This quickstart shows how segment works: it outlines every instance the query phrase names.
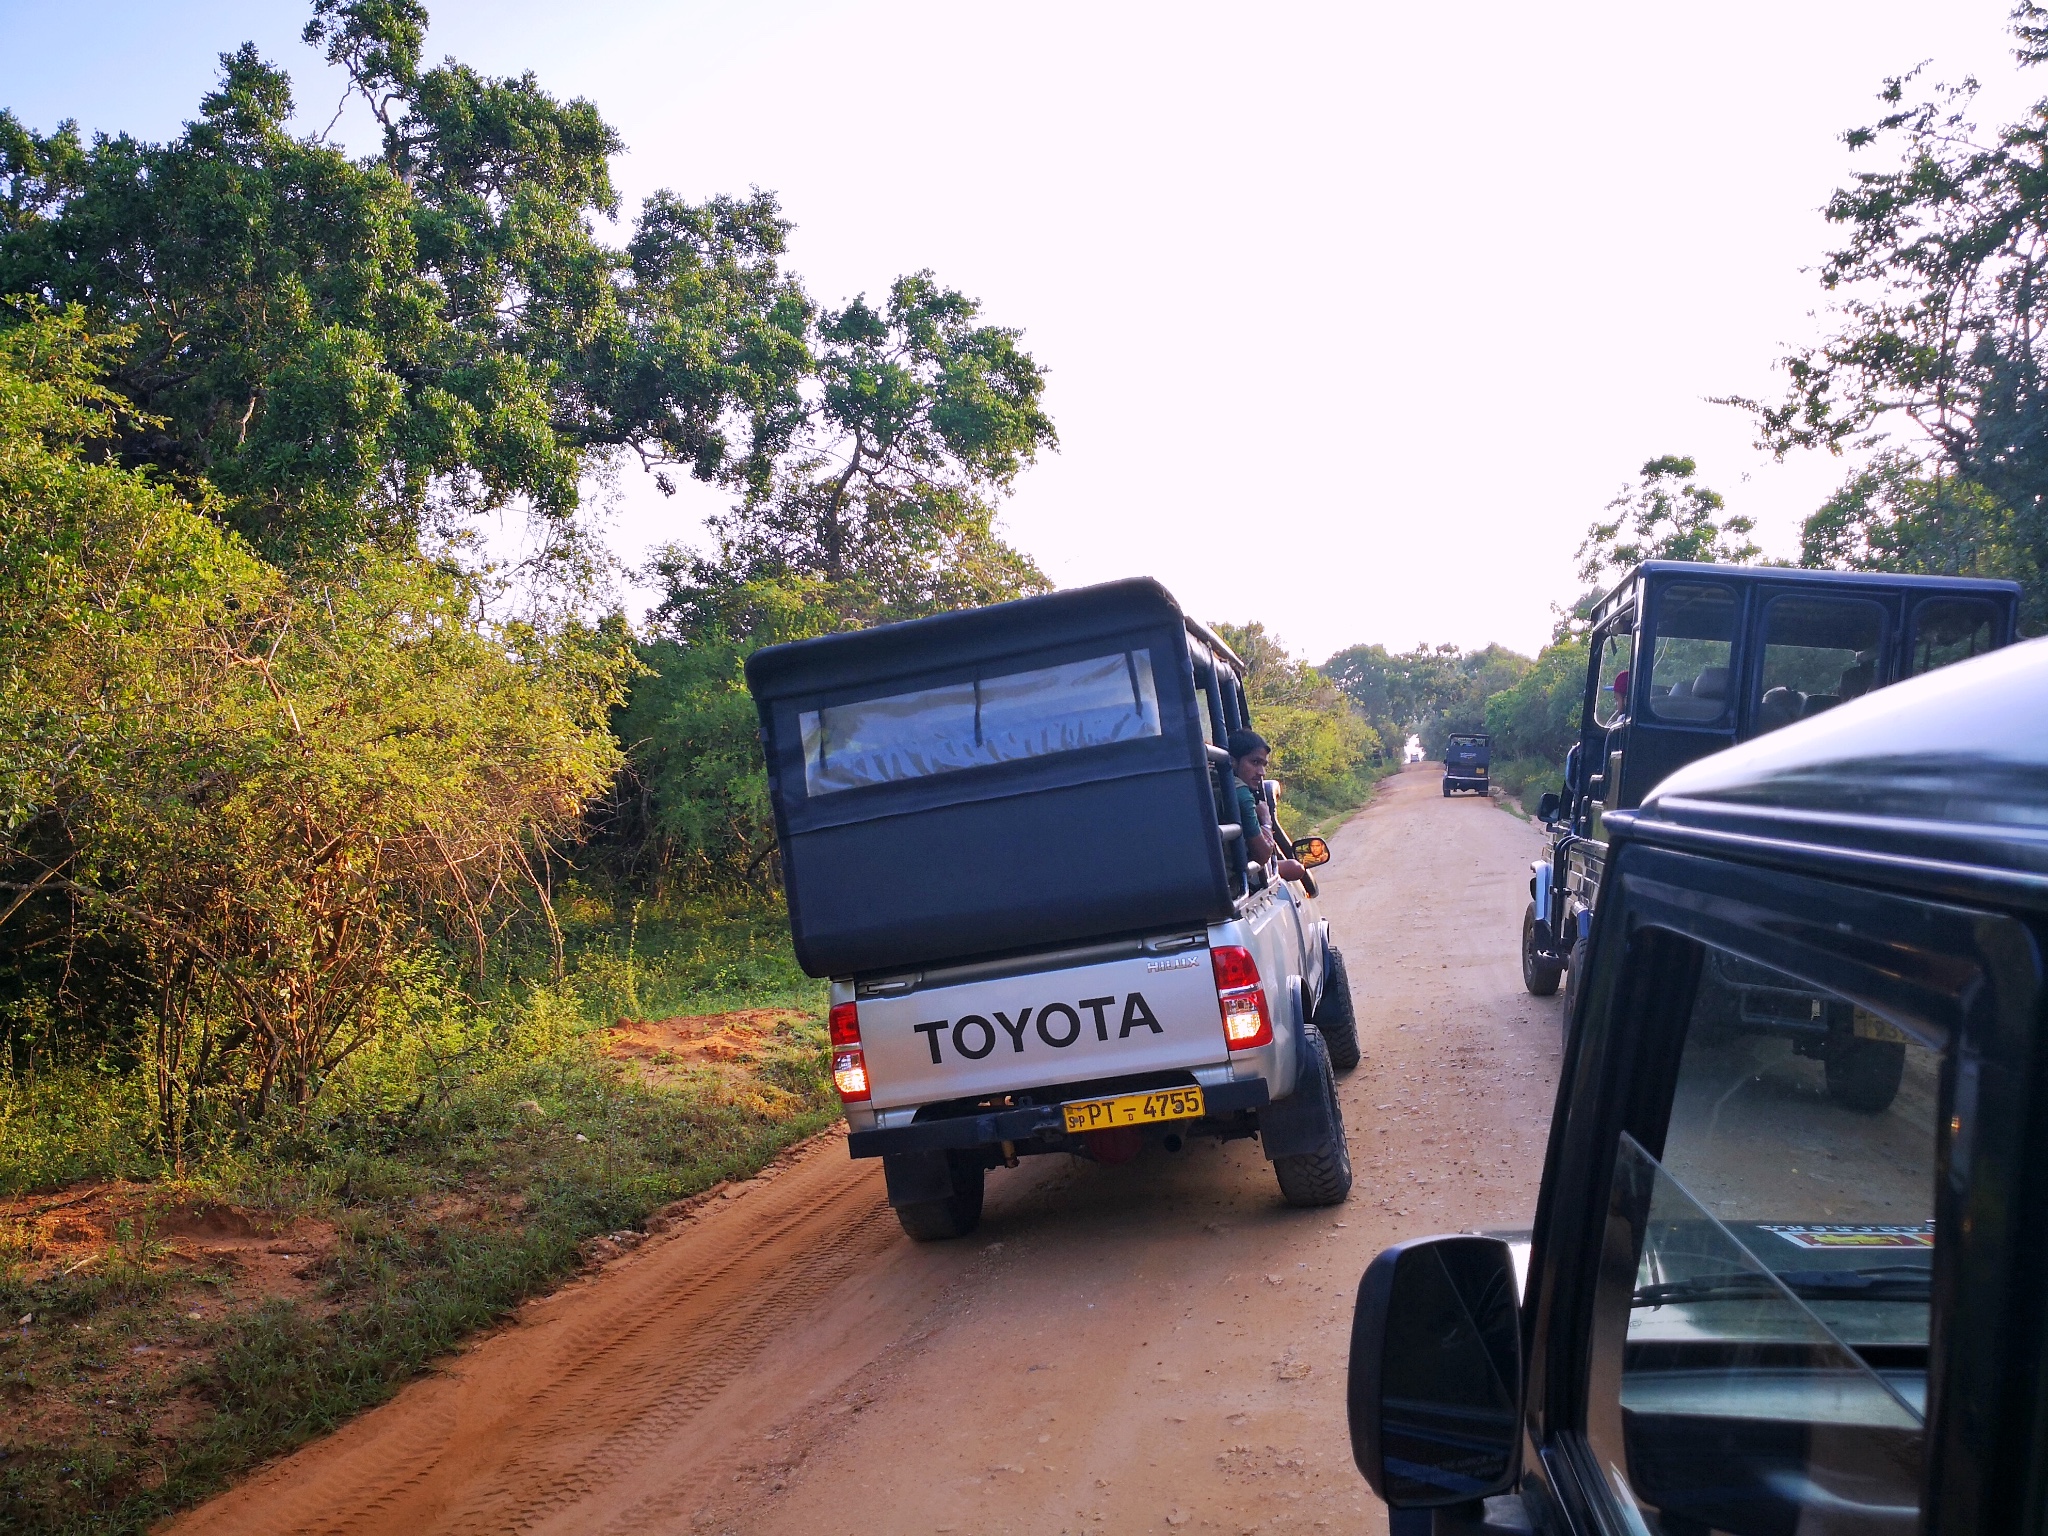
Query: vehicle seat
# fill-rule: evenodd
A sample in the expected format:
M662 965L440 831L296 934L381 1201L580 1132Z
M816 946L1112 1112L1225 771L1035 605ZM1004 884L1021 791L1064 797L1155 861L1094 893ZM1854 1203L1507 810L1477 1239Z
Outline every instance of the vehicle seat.
M1788 687L1780 686L1767 690L1759 702L1757 725L1759 732L1767 732L1781 728L1800 719L1806 701L1805 696Z
M1687 688L1685 684L1675 685L1670 694L1654 701L1653 708L1658 716L1667 720L1702 722L1717 719L1723 712L1728 686L1728 667L1704 667Z
M1843 701L1838 695L1812 694L1807 696L1801 718L1812 718Z
M1837 699L1844 700L1856 698L1869 691L1874 681L1874 655L1870 653L1859 653L1855 665L1843 671L1838 688Z

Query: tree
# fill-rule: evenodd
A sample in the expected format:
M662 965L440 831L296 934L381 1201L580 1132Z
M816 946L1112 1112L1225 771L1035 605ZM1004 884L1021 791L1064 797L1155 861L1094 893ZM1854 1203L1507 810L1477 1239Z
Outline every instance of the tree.
M1400 686L1399 663L1383 644L1367 644L1350 647L1331 656L1320 669L1348 698L1361 715L1397 742L1406 733L1408 713Z
M1492 642L1482 649L1461 653L1450 647L1437 647L1440 666L1436 690L1416 728L1426 758L1441 759L1452 734L1484 732L1487 728L1486 703L1492 695L1510 686L1530 669L1530 659Z
M897 280L882 310L857 297L847 308L821 315L813 339L817 381L794 420L789 452L734 511L711 524L721 546L715 560L669 559L678 603L694 588L712 589L785 576L820 579L844 612L867 623L999 600L1049 588L1037 566L994 534L994 507L1021 469L1058 441L1042 403L1045 376L1011 329L977 324L979 305L922 272Z
M1578 552L1580 581L1598 585L1606 578L1621 575L1650 559L1742 564L1756 560L1762 552L1747 536L1754 530L1754 520L1744 516L1725 516L1725 498L1696 480L1697 464L1691 457L1667 455L1644 462L1637 487L1623 489L1606 506L1612 520L1592 522Z
M1420 735L1426 754L1439 756L1451 732L1484 730L1485 699L1510 685L1528 669L1530 660L1495 643L1468 653L1449 643L1435 646L1420 645L1410 652L1395 655L1378 645L1354 647L1333 657L1325 669L1363 710L1387 710L1396 731Z
M262 561L208 513L140 470L94 461L95 445L158 429L99 380L107 360L133 348L133 334L95 335L78 306L0 327L0 877L0 922L11 925L4 980L34 979L39 955L74 953L82 939L127 972L151 1029L132 1048L153 1067L160 1132L174 1155L190 1120L214 1103L248 1117L281 1103L304 1115L335 1069L379 1032L405 970L441 942L481 966L493 933L519 909L550 917L541 861L618 765L606 722L622 683L623 637L611 629L478 625L471 584L432 563L376 551L297 579ZM127 1023L86 997L103 1042Z
M222 58L222 80L179 139L152 145L121 135L84 144L69 122L45 137L0 111L0 294L83 305L99 332L129 338L107 361L107 381L134 409L116 443L123 463L158 470L190 493L202 478L221 493L209 506L267 556L290 563L338 558L367 542L397 550L478 510L522 503L544 517L567 517L593 458L626 452L709 479L759 479L793 420L811 305L777 267L788 227L767 195L688 206L662 192L646 201L624 251L597 241L592 218L617 211L608 162L621 143L588 101L558 102L532 78L488 79L456 63L420 68L427 16L416 0L317 0L306 40L324 47L383 126L383 154L358 163L317 137L289 136L290 79L247 46Z
M1253 725L1272 744L1273 774L1284 781L1290 800L1312 808L1342 794L1384 746L1376 730L1354 710L1348 697L1318 670L1288 653L1282 643L1257 622L1242 627L1218 622L1214 630L1246 664L1245 685Z
M1580 580L1590 586L1569 608L1554 608L1558 618L1552 641L1557 644L1584 633L1594 606L1618 578L1650 559L1746 565L1757 560L1763 552L1749 537L1756 525L1750 517L1726 514L1725 498L1696 480L1697 464L1690 456L1666 455L1644 462L1636 487L1625 487L1607 504L1610 520L1594 520L1577 552Z
M2016 514L1980 485L1954 477L1928 476L1912 456L1895 450L1880 454L1802 522L1801 565L1808 567L1946 575L2003 576L2024 580L2033 575L2019 546Z
M745 658L766 645L831 633L845 622L830 587L817 579L786 576L727 587L693 586L688 604L663 611L658 636L636 649L643 670L613 718L614 731L629 757L618 791L597 832L596 848L622 879L658 887L674 873L690 879L752 879L778 873L772 862L777 846L755 705L744 680Z
M1888 149L1894 165L1859 173L1828 200L1826 216L1847 238L1821 265L1821 286L1834 298L1835 330L1824 342L1784 359L1788 389L1778 404L1733 400L1756 414L1761 444L1781 455L1793 449L1886 450L1809 521L1806 558L1897 570L1939 570L1956 563L1961 574L2012 574L2026 585L2023 612L2031 627L2048 626L2048 391L2041 341L2048 285L2048 99L2021 119L1986 135L1970 119L1975 81L1908 104L1909 74L1886 82L1879 120L1845 135L1851 150ZM2048 10L2025 0L2011 11L2022 68L2048 59ZM1941 537L1933 526L1956 516L1970 526L1961 540Z
M1497 759L1533 759L1560 768L1567 752L1578 740L1586 681L1588 646L1582 639L1547 646L1517 681L1485 699L1484 726L1493 737Z

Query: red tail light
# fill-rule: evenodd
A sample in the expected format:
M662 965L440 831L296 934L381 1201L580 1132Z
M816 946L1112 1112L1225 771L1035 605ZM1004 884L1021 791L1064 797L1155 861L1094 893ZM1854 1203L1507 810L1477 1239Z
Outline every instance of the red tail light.
M830 1008L828 1025L831 1046L837 1047L861 1045L856 1004L850 1001L834 1005Z
M1221 1017L1228 1049L1233 1051L1251 1049L1271 1043L1273 1036L1268 1007L1255 962L1247 950L1239 946L1220 946L1211 948L1212 966L1216 981Z
M828 1028L832 1052L832 1074L835 1088L843 1103L866 1101L871 1097L871 1091L860 1038L856 1003L846 1002L832 1006L828 1016Z

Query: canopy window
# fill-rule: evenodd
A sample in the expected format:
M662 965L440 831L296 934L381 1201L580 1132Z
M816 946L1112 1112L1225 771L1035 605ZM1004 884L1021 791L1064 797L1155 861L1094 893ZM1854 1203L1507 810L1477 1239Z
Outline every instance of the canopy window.
M1140 648L1053 666L1000 674L800 713L807 794L811 797L1162 735L1150 649Z
M1781 597L1772 602L1765 618L1763 659L1755 710L1756 732L1760 734L1817 714L1888 682L1881 674L1885 629L1885 610L1874 601L1831 597Z
M1988 652L1997 644L1999 610L1990 602L1979 598L1944 598L1922 601L1913 612L1913 639L1908 661L1908 675L1916 675Z
M1601 642L1597 689L1593 704L1594 724L1604 729L1624 712L1633 647L1633 635L1627 628L1618 627L1606 633Z
M1733 589L1717 584L1676 583L1664 588L1651 618L1655 637L1649 712L1660 720L1704 725L1718 722L1726 716L1734 693L1730 685L1730 664L1739 606Z

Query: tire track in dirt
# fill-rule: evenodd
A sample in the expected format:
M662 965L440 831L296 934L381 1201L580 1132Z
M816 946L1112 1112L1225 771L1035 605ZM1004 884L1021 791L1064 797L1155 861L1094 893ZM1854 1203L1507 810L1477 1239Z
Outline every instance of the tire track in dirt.
M327 1441L309 1447L175 1525L178 1533L305 1532L492 1532L533 1530L557 1511L631 1482L635 1469L654 1459L671 1475L692 1459L690 1424L734 1384L776 1337L795 1327L845 1279L901 1238L884 1201L877 1164L847 1160L841 1133L820 1136L726 1200L715 1200L592 1279L526 1307L518 1320Z

